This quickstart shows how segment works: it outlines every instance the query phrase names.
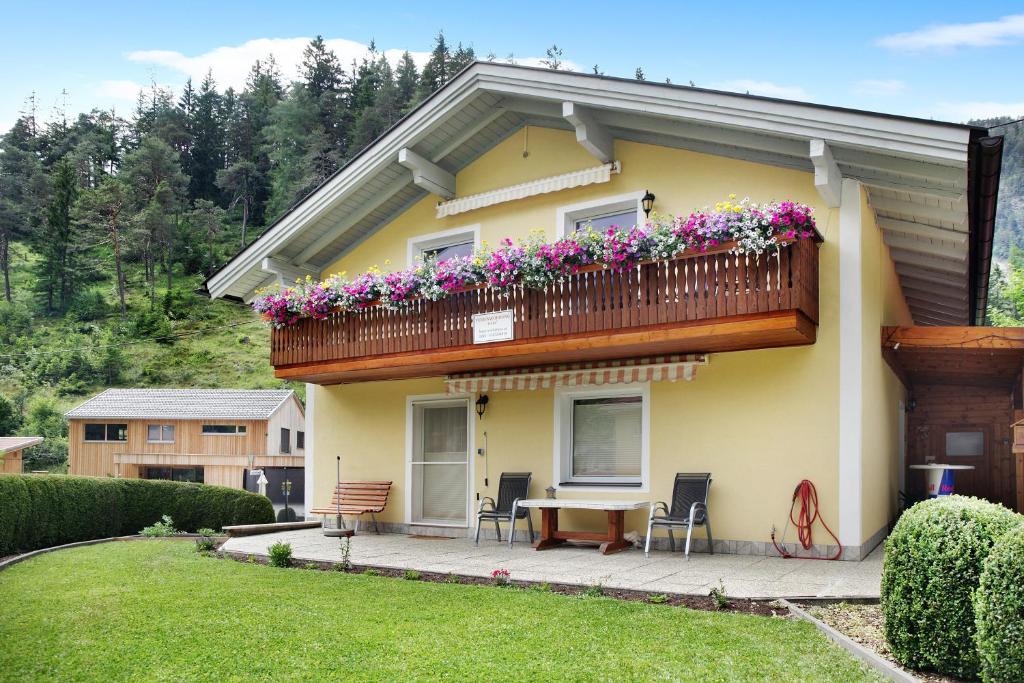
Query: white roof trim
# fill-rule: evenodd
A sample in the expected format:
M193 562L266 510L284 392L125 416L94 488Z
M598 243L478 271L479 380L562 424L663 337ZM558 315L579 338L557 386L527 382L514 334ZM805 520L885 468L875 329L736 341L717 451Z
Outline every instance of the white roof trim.
M239 282L244 279L252 281L264 258L278 256L296 236L380 173L397 167L399 152L429 140L432 133L481 95L498 96L505 112L528 114L531 108L545 117L564 122L563 103L570 102L607 127L621 127L634 120L688 130L697 128L737 135L740 144L758 139L779 147L782 160L810 163L807 144L812 138L829 144L842 174L856 176L858 170L876 167L886 174L907 174L953 184L946 192L955 197L965 182L971 129L965 126L721 92L485 62L474 63L306 198L207 282L211 297L251 295ZM346 215L338 218L345 228L330 237L336 240L354 224ZM301 256L312 258L310 246ZM790 147L801 154L789 157ZM465 132L461 133L458 144L465 142Z
M621 173L621 163L614 161L594 167L539 179L455 199L437 204L437 219L498 204L547 193L594 184L609 182L612 174Z

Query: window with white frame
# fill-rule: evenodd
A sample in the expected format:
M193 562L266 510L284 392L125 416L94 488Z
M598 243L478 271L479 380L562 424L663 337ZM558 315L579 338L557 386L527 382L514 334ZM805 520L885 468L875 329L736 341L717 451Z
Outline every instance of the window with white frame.
M147 441L151 443L173 443L175 440L175 425L171 424L149 424L147 427Z
M558 209L557 229L559 234L566 236L578 231L592 229L599 231L606 230L614 226L627 229L643 223L641 205L642 191L618 196L610 197L562 207Z
M471 256L479 243L479 225L464 227L410 238L408 242L408 261L410 266L414 264L417 259L432 259L439 262L458 256L460 257Z
M649 422L649 393L645 384L626 387L563 391L556 396L556 452L558 480L562 486L600 486L641 487L646 485L648 464Z

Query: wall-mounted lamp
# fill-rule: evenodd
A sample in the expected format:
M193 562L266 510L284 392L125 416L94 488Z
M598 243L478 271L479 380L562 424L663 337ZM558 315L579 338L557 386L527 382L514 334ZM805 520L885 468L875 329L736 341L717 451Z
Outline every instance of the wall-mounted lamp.
M486 410L487 405L489 402L489 397L485 394L480 396L475 403L477 413L479 418L483 417Z
M645 214L648 218L651 211L652 211L654 202L656 198L655 195L648 190L646 190L645 195L642 197L641 202L642 208Z

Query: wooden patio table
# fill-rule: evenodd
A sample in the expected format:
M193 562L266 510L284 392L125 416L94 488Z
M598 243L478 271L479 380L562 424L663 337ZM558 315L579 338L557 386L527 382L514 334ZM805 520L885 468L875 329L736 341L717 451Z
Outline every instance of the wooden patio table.
M513 507L537 508L541 509L542 519L540 539L534 544L535 550L544 550L562 545L571 540L595 541L600 542L599 552L606 554L618 552L630 546L623 536L624 530L624 511L650 507L649 501L615 501L584 499L545 499L523 499L516 502ZM558 524L558 509L581 509L607 512L608 527L605 533L560 530Z

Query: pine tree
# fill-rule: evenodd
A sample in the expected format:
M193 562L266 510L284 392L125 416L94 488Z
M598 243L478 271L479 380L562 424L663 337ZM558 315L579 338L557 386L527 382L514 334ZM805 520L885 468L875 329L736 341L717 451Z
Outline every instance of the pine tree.
M451 74L451 54L443 32L439 32L435 40L435 45L428 61L424 67L420 76L416 100L419 103L447 82Z
M546 58L541 60L541 64L552 70L559 70L562 64L563 51L554 43L546 52ZM596 66L595 64L595 73L597 73Z
M118 178L106 176L98 187L83 191L76 205L75 215L78 222L98 233L99 239L109 247L114 266L115 280L122 319L127 315L125 270L124 269L124 256L126 249L127 234L130 230L129 193L123 181Z
M125 159L123 167L123 176L128 186L133 208L138 212L141 229L140 247L149 287L150 300L155 302L156 267L158 262L164 266L169 289L173 278L173 265L176 254L179 213L188 183L188 177L182 172L179 154L162 140L154 135L143 139L138 149L129 154Z
M37 270L38 281L46 296L46 307L48 311L65 311L73 294L73 289L80 274L78 267L78 249L72 212L78 193L78 182L73 165L68 160L61 160L54 166L51 176L51 198L48 206L45 226L37 243L37 249L41 257Z
M322 37L318 35L305 49L300 71L304 88L316 106L320 128L325 139L327 149L315 157L318 164L329 168L327 176L337 168L337 160L345 156L352 117L345 105L346 85L345 75L335 53L327 47Z
M396 77L397 100L396 105L403 114L409 109L415 98L419 79L419 74L409 51L404 51L400 59L395 73Z
M195 207L189 213L189 221L192 228L205 240L207 248L206 270L208 274L213 272L217 265L216 249L218 238L222 230L225 216L225 211L209 200L198 199L195 203Z
M194 105L187 119L187 126L191 139L188 155L182 154L183 171L190 177L188 192L189 199L200 198L214 200L219 199L219 189L216 183L217 171L223 168L224 148L224 131L222 123L222 113L223 99L216 89L211 72L204 79L194 100Z
M244 249L247 245L246 233L251 209L258 180L258 176L256 164L247 160L240 160L228 167L217 172L217 185L229 198L228 211L233 210L236 206L240 206L242 213L240 249ZM197 200L196 208L202 200ZM212 245L211 247L211 263L212 261Z
M39 223L40 210L47 191L46 180L41 163L35 151L37 144L33 120L22 116L0 140L0 268L4 281L4 297L9 303L12 299L10 276L10 244L16 240L29 238Z

